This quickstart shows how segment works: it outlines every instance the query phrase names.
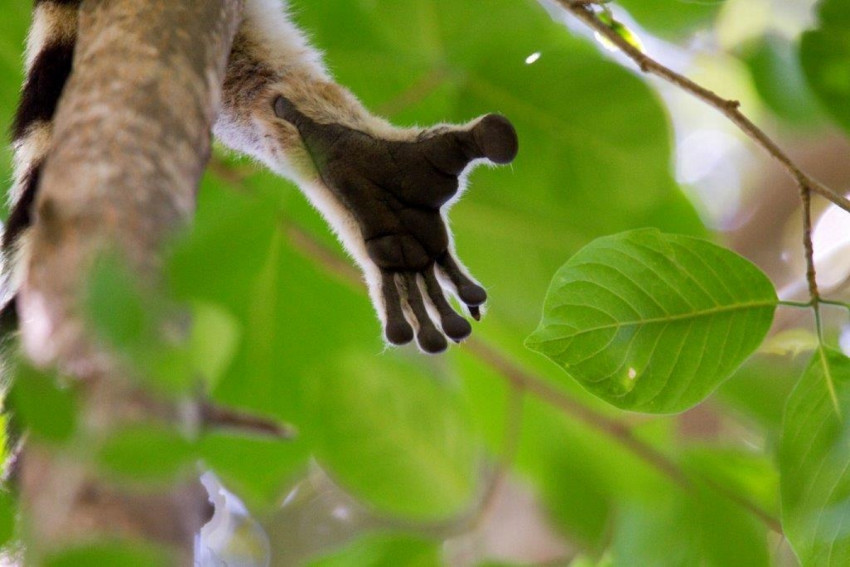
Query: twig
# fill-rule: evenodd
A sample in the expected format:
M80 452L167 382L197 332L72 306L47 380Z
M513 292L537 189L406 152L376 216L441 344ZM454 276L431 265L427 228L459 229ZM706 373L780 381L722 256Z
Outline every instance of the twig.
M803 240L806 264L806 278L809 294L809 306L813 310L821 357L825 343L823 333L821 310L822 299L817 285L812 238L811 197L812 191L819 194L844 210L850 213L850 201L805 173L793 161L774 141L741 112L739 101L724 98L654 60L632 44L599 18L592 5L599 2L587 0L556 0L563 8L618 48L645 73L655 75L691 94L718 110L783 166L798 186L802 204L803 224ZM831 379L827 376L827 383L837 414L841 414Z
M820 302L822 305L826 305L843 308L844 309L850 311L850 303L834 300L821 299Z
M806 262L806 279L809 291L811 308L813 310L817 337L819 345L818 355L824 368L826 383L834 409L840 418L842 414L834 383L824 356L824 348L825 344L821 308L822 301L817 284L812 237L811 194L808 188L801 186L800 193L802 203L803 227L803 239Z
M617 440L630 451L683 488L688 488L690 483L678 466L654 448L634 437L630 429L622 423L594 411L570 398L543 380L524 371L497 351L480 340L472 338L464 342L467 350L506 379L514 386L522 389L584 423L592 428L603 432Z
M624 53L630 59L645 73L655 75L691 94L713 107L723 114L783 166L789 174L802 189L818 193L846 211L850 213L850 201L802 171L782 149L741 111L739 101L726 99L656 61L631 44L600 19L589 5L600 2L585 0L556 0L564 9L598 33Z
M622 423L600 414L576 402L543 380L525 372L497 351L477 339L471 339L466 342L468 350L478 358L506 378L515 386L534 394L537 398L559 409L564 413L576 418L593 428L608 434L636 456L666 476L682 488L686 490L692 489L692 483L677 464L653 447L635 437L631 430ZM711 487L761 520L764 524L777 533L782 534L781 525L778 520L753 503L708 479L702 479Z
M291 439L295 437L296 433L293 427L273 420L214 404L208 401L200 401L200 415L201 423L205 428L218 429L232 429L240 432L280 439Z
M820 294L817 283L812 236L811 192L808 187L800 186L800 193L803 222L803 240L806 263L806 280L808 285L811 307L816 311L816 315L819 315L819 304L821 300Z

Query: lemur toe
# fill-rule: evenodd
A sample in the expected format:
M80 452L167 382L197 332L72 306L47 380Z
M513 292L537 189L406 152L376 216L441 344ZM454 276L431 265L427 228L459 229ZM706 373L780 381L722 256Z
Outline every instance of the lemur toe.
M405 318L401 305L401 300L395 278L394 274L387 272L382 272L382 284L381 289L383 297L386 317L385 328L385 336L390 343L397 345L401 345L406 344L412 341L414 335L413 330Z
M445 129L425 141L426 154L434 165L448 174L456 175L462 172L473 160L485 158L496 164L508 164L514 159L518 151L518 138L514 127L508 119L498 114L489 114L479 119L471 128L462 127Z
M472 327L469 322L458 314L453 314L450 316L442 318L442 327L445 334L451 339L456 342L459 342L467 338L472 333Z
M479 306L468 306L468 309L470 314L476 321L480 321L481 317L481 311Z
M444 333L451 339L456 342L463 340L471 334L472 328L468 321L455 312L448 302L444 294L444 291L437 279L432 266L423 275L429 298L440 315L441 325Z
M487 296L486 291L481 287L471 282L467 281L458 285L458 295L463 302L469 306L473 307L477 307L486 302Z
M407 293L407 302L418 325L417 341L421 349L425 352L430 354L441 352L447 348L447 342L444 335L438 330L427 312L420 288L417 281L417 276L413 273L406 273L405 278Z
M421 349L425 352L431 354L437 354L445 351L448 347L448 343L444 335L432 325L428 328L422 328L417 336L417 341Z
M400 320L396 319L391 320L388 318L385 331L385 336L390 343L396 345L402 345L410 343L413 339L414 334L410 325L403 319Z
M509 120L503 116L496 114L488 114L481 119L472 130L472 135L481 152L482 156L497 164L508 164L516 157L518 150L518 138L515 129Z
M440 266L448 278L454 285L457 291L458 297L470 308L479 306L486 302L487 296L486 291L480 286L474 282L465 274L450 253L445 252L437 261ZM471 314L477 319L481 316L479 311L478 316L470 309Z

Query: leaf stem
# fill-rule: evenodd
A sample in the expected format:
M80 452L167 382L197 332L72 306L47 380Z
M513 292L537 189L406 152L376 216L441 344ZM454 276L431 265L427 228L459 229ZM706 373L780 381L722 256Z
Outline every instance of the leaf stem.
M801 302L784 300L780 300L776 303L781 306L791 307L798 308L810 309L812 306L811 302Z
M268 418L254 414L240 411L214 403L205 399L200 402L201 423L207 428L214 429L230 429L244 433L284 440L296 438L297 432L293 426Z
M849 311L850 311L850 303L834 300L820 299L819 304L840 307Z

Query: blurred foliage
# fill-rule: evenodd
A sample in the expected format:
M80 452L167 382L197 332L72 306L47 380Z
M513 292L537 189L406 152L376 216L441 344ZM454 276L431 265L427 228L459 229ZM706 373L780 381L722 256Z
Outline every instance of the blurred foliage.
M401 565L412 567L432 567L438 564L440 555L439 548L434 542L415 537L414 536L374 536L365 538L335 554L309 563L310 567L359 567L363 566L384 567L395 567Z
M786 534L804 565L834 566L845 565L850 561L850 529L846 526L850 513L850 435L845 418L850 410L850 359L838 352L825 349L815 353L803 378L789 397L784 420L782 440L779 455L779 469L782 476L782 513Z
M680 38L689 32L693 32L711 21L724 4L725 0L706 0L698 1L676 0L623 0L615 3L624 7L634 18L638 23L654 33L664 37L675 38Z
M43 441L59 443L68 441L76 431L77 413L77 405L74 393L71 389L61 386L55 374L41 372L24 363L18 363L14 369L15 381L6 401L19 426L25 429L31 435Z
M95 270L88 290L90 314L99 336L138 366L140 379L171 395L193 393L201 382L216 402L290 423L299 430L296 440L283 442L218 431L190 441L173 431L142 429L117 432L101 448L98 461L112 474L148 482L161 482L200 458L259 517L271 517L312 461L386 526L397 528L381 534L369 529L337 548L323 550L312 565L436 565L445 559L445 527L468 527L500 461L509 463L508 481L528 487L567 551L562 564L587 565L793 565L771 537L782 499L784 527L803 564L818 565L822 549L835 549L834 565L846 564L846 436L846 421L836 419L825 385L825 369L835 365L834 388L843 404L845 359L830 353L827 367L813 364L782 410L803 370L801 360L766 352L751 359L701 407L679 416L643 416L610 405L647 410L610 391L599 400L560 368L522 346L540 319L546 291L565 282L552 276L581 249L604 235L652 226L697 260L674 265L659 261L642 271L647 258L638 254L604 266L587 250L570 261L629 299L668 307L680 289L686 302L703 298L703 284L732 305L776 297L761 272L741 258L695 237L712 237L672 177L673 134L659 95L640 77L604 56L590 40L572 34L532 0L321 0L293 0L295 18L325 52L331 70L369 107L400 125L461 122L493 110L511 118L520 134L521 152L510 168L476 170L465 198L450 213L459 256L489 289L489 311L474 328L475 341L439 357L425 357L412 348L386 348L364 289L322 220L290 183L219 151L202 184L195 224L175 243L168 259L169 286L155 298L138 289L118 263L105 261ZM848 2L827 0L820 4L818 27L798 38L766 31L738 50L764 106L783 130L813 132L830 118L849 127ZM745 320L704 321L700 340L676 351L690 332L658 333L657 365L687 351L690 373L670 372L668 387L678 395L693 386L686 403L650 408L660 412L683 411L709 394L756 346L769 323L771 313L744 313ZM74 393L23 365L8 403L32 434L58 444L73 437L76 423ZM713 29L722 1L624 0L613 5L616 17L626 9L641 28L676 42ZM0 26L0 125L10 125L21 78L21 56L30 7L6 0ZM154 565L161 557L115 544L71 551L49 565ZM608 350L605 336L576 354L573 364L615 354L615 367L630 356L650 356L638 329ZM690 438L683 426L700 411L711 412L721 433L717 438ZM0 499L0 539L11 537L13 509ZM187 319L160 321L178 303ZM568 313L580 294L569 293L557 308ZM592 372L574 376L598 395ZM0 173L10 177L11 153L5 148ZM602 294L586 290L586 304L599 307ZM703 359L724 368L713 375L700 366ZM190 316L194 326L188 337L178 331ZM808 518L824 512L826 528ZM489 559L486 549L469 561Z
M806 80L797 52L797 46L778 35L769 33L752 42L741 50L743 59L751 71L754 86L768 108L778 116L795 125L812 127L820 124L818 107Z
M175 560L160 550L144 546L136 543L112 541L112 542L94 543L86 546L57 553L46 558L43 563L47 567L101 567L106 565L126 567L160 567L171 563Z
M850 97L850 27L850 4L844 0L825 0L819 3L819 27L804 34L801 41L800 54L802 65L809 83L828 112L845 130L850 129L850 112L847 102Z

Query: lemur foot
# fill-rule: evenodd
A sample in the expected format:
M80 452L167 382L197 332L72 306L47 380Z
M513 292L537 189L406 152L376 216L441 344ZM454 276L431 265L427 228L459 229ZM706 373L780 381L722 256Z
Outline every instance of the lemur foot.
M368 257L380 274L380 295L383 305L375 306L384 315L386 339L392 344L406 344L415 336L421 349L431 354L447 349L446 337L459 342L471 334L471 325L450 306L438 274L467 307L473 319L480 319L480 306L487 300L486 292L467 274L451 253L451 241L444 217L444 208L458 192L461 176L473 161L485 159L498 164L510 163L517 153L518 143L514 128L506 118L492 113L461 127L445 126L389 140L336 123L323 124L304 114L288 99L278 96L273 103L275 115L296 127L321 181L356 221ZM436 326L429 313L429 305L438 316L442 332Z

